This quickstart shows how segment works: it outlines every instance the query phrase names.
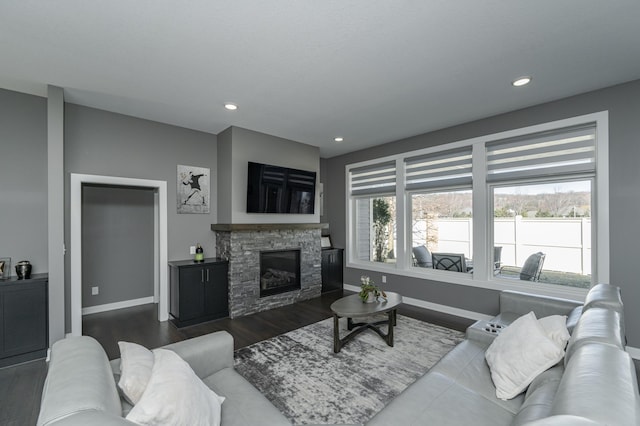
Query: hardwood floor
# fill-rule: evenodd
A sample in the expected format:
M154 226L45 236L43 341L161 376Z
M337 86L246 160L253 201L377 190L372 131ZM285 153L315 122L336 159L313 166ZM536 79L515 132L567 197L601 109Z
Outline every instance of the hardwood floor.
M344 295L341 290L324 294L320 297L291 305L234 319L226 318L178 329L170 322L157 322L157 305L152 304L83 316L83 333L93 337L101 343L110 359L119 358L118 341L122 340L137 343L149 348L156 347L221 330L225 330L233 335L236 349L267 339L324 319L331 317L330 304ZM36 423L44 381L46 376L46 364L43 359L16 366L0 369L0 425L31 425ZM462 331L474 321L414 307L403 304L398 310L400 314Z

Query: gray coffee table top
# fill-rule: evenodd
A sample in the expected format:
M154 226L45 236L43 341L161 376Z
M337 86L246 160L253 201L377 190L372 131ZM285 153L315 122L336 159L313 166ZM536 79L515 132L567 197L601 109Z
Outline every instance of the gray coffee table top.
M357 293L337 300L329 308L337 315L341 317L356 317L365 316L378 313L383 313L397 308L402 302L402 296L393 292L385 292L387 296L387 300L381 299L381 301L370 303L364 303Z

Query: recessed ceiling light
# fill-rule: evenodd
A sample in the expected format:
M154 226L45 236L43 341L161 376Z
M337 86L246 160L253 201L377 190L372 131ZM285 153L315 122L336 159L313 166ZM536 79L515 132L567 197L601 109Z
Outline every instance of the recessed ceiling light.
M343 142L344 138L342 137L335 137L334 140L336 142Z
M224 104L224 107L228 110L237 110L238 108L239 107L235 104L227 102L227 103Z
M511 82L514 87L520 87L528 84L531 82L532 78L528 76L522 76Z

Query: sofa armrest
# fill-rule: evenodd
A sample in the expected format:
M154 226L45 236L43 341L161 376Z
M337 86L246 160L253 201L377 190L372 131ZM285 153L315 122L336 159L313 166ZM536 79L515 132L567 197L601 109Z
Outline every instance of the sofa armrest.
M500 313L514 313L520 315L524 315L533 311L538 318L554 315L569 315L573 309L583 304L573 300L565 299L507 290L500 292Z
M135 426L136 424L127 420L123 417L108 413L94 410L90 410L86 411L81 411L69 416L55 422L52 426L85 426L89 425L112 426Z
M234 365L233 353L234 347L233 337L226 331L217 332L193 338L168 345L162 348L173 350L175 352L189 364L199 378L205 378L225 368L232 368Z

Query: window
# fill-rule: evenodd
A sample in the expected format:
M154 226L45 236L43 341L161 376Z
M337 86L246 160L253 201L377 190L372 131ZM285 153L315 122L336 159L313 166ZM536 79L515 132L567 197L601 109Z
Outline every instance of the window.
M472 218L472 194L471 189L428 193L415 193L411 195L411 215L412 219L411 232L412 247L426 246L428 254L450 254L461 255L465 257L465 271L460 271L454 267L447 269L456 272L472 272L473 243L472 234L473 227ZM413 265L420 267L430 267L437 268L438 264L418 262L414 258ZM441 264L442 268L449 265Z
M595 175L595 125L589 124L534 134L488 143L486 148L488 177L493 193L494 232L493 239L494 247L501 247L500 267L496 269L496 278L514 278L522 280L585 288L589 288L591 284L591 180Z
M609 280L608 167L608 122L606 111L442 145L347 166L348 219L347 266L372 269L395 268L395 273L438 281L497 289L518 288L561 296L583 294L595 282ZM460 273L437 272L434 261L448 254L452 263L465 265L446 270Z
M373 197L358 198L356 202L356 251L358 260L383 263L395 263L396 244L395 215L395 196L375 196Z
M470 146L459 149L449 150L434 154L405 158L405 188L411 192L411 228L412 262L414 266L466 273L471 271L472 239L472 194L471 190L472 180L472 151Z
M521 278L539 282L583 288L589 288L591 284L591 180L557 181L548 183L511 185L493 188L494 232L493 240L495 247L500 247L500 259L495 272L497 278L519 279L525 262L532 256L543 253L536 258L540 263L540 274L528 275Z
M357 168L350 170L350 192L353 197L354 211L353 221L355 234L354 243L354 258L358 261L384 263L394 263L396 250L396 207L395 196L387 193L395 193L396 177L396 171L395 162L385 162Z

